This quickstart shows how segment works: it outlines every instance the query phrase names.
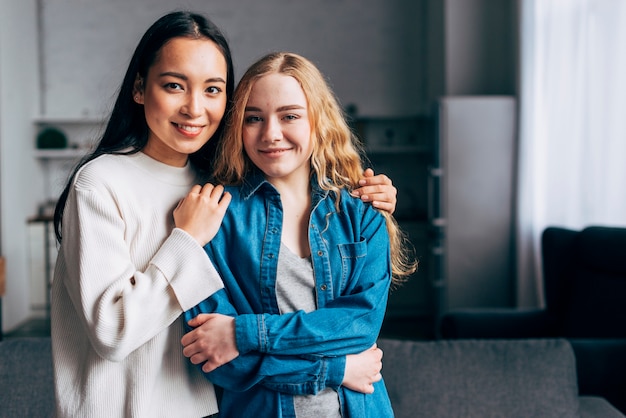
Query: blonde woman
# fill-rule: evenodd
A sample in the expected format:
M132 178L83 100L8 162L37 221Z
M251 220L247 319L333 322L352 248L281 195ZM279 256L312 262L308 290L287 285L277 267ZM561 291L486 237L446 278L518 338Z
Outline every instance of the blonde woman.
M389 213L380 212L349 193L363 172L358 145L331 90L319 70L308 60L295 54L275 53L266 56L251 66L242 78L234 94L233 109L215 167L216 178L228 186L232 199L219 232L205 248L225 284L225 289L216 293L185 314L190 326L197 327L183 337L184 353L195 364L201 364L209 379L225 389L220 405L220 412L228 417L348 417L393 417L391 405L378 367L362 368L363 374L357 377L346 367L352 360L351 354L367 351L382 356L375 344L384 317L389 289L394 281L400 282L415 270L416 264L409 256L402 233ZM231 362L217 368L225 339L240 356ZM316 368L303 368L300 362L312 358L321 359ZM304 376L318 376L311 396L311 381ZM230 314L232 318L207 313Z

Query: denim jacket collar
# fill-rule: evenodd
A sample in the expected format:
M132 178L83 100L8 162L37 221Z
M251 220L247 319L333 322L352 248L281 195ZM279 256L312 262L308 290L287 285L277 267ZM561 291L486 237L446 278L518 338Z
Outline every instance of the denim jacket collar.
M241 194L244 200L248 199L259 190L267 188L277 194L277 192L273 185L268 181L265 178L263 174L258 168L254 168L252 172L245 178L243 183L241 186ZM321 188L318 183L316 174L312 172L310 182L312 193L312 206L314 207L329 194L329 191Z

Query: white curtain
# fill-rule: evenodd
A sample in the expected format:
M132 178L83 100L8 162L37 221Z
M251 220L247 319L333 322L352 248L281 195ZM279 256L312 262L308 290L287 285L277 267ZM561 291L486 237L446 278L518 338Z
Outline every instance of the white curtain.
M540 248L540 235L544 228L552 225L580 229L590 225L626 226L626 0L520 0L521 24L520 129L519 193L517 234L518 238L518 307L543 306Z

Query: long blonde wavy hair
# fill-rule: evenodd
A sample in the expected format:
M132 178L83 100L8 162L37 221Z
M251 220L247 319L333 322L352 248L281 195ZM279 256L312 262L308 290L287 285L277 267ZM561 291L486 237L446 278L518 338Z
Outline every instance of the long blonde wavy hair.
M290 76L298 81L307 99L309 119L313 144L313 152L311 158L311 166L321 189L334 192L338 204L341 189L345 188L351 190L356 186L364 171L362 163L363 147L348 125L344 112L338 102L334 93L317 67L307 59L294 53L279 52L266 55L251 66L244 74L234 92L231 111L227 116L227 123L223 138L216 155L214 175L218 182L226 184L240 184L253 165L244 150L243 143L243 131L245 110L254 83L263 76L276 73ZM391 262L394 285L405 281L417 268L417 262L413 256L412 246L392 215L385 211L380 211L385 217L390 240Z

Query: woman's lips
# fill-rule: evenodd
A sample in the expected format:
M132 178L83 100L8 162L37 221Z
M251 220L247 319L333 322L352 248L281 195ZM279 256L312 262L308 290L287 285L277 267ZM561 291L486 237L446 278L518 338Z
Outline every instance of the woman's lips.
M179 132L188 137L196 137L202 132L203 126L195 125L187 125L175 123L173 123L173 124Z

